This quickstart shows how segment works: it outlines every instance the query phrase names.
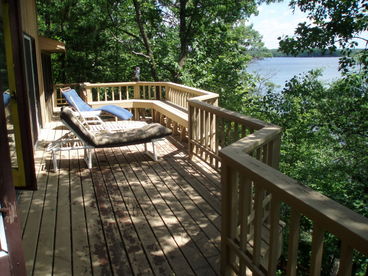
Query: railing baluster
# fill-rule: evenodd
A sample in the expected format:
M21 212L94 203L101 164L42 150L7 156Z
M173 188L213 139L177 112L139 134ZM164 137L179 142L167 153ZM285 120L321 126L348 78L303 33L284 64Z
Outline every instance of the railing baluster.
M264 197L264 189L259 186L260 185L255 185L255 191L254 210L255 214L254 223L254 237L253 244L254 242L253 249L253 262L256 266L260 266L261 256L262 229L263 219L263 206L262 202Z
M271 226L270 233L270 243L269 241L270 246L269 251L268 272L269 275L276 275L276 271L278 260L279 253L280 243L281 242L279 238L280 232L280 227L279 223L280 219L280 211L281 201L273 193L271 201L270 214L270 222Z
M268 145L270 144L265 144L264 146L263 144L262 151L262 161L263 163L267 163L268 159Z
M288 256L287 271L287 275L290 276L294 276L296 275L297 263L297 257L299 241L299 237L300 221L301 215L295 208L291 209L290 228L288 240Z
M199 115L200 111L199 108L195 108L194 112L195 120L194 131L195 135L194 139L198 144L200 139L199 135L200 113ZM195 146L195 152L198 156L199 149L198 146Z
M117 97L118 95L118 100L122 100L122 88L120 85L117 89L117 94L118 92Z
M231 122L225 122L225 124L226 134L224 138L225 138L224 141L224 146L226 146L231 143L232 138L230 134L231 132L232 127ZM227 139L230 141L226 142L226 140Z
M315 223L314 222L313 228L312 241L312 245L311 262L310 275L315 276L320 275L321 269L322 256L323 252L323 247L324 231Z
M204 110L204 141L204 145L203 145L207 150L209 149L208 144L209 146L209 123L210 125L209 118L209 114L208 112ZM206 150L204 154L205 161L209 160L208 159L208 153Z
M200 145L202 145L203 147L205 135L205 111L202 109L200 109L200 130L199 128L200 134ZM203 159L204 152L203 148L201 148L200 151L200 155Z
M240 124L236 123L234 125L234 135L232 141L234 141L234 142L238 140L239 140L239 125Z
M352 267L353 249L348 245L346 241L343 241L341 247L340 262L339 267L338 276L348 276L352 275Z
M222 118L221 117L219 124L219 131L218 131L220 135L218 136L220 137L219 140L220 147L223 148L225 147L225 120Z
M216 115L211 112L209 113L210 115L210 146L209 144L211 152L213 152L217 157L215 138L216 133L215 116ZM212 166L215 165L214 162L214 157L215 156L211 155L210 160Z
M257 148L256 150L255 157L257 160L261 160L261 148Z
M246 131L247 129L245 125L242 125L241 128L241 132L242 138L246 136Z
M239 199L239 208L240 230L240 246L241 250L245 253L247 248L247 237L249 230L250 222L248 221L248 217L250 213L250 206L249 202L251 202L251 180L243 174L240 175ZM245 275L246 271L246 266L245 262L242 258L240 261L240 275Z

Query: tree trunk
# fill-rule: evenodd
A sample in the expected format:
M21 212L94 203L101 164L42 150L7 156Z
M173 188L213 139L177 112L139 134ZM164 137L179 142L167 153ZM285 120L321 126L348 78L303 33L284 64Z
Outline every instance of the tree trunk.
M147 54L149 60L151 65L151 72L152 76L155 81L158 81L157 68L153 52L151 47L150 42L144 27L144 23L142 19L142 14L140 4L138 0L133 0L133 3L135 8L136 18L136 22L140 31Z
M179 14L180 22L180 27L179 25L180 30L179 34L180 38L180 51L178 63L180 69L182 69L185 63L187 57L188 51L188 39L187 35L188 29L187 31L187 26L186 15L187 17L186 10L187 0L180 0L180 10Z

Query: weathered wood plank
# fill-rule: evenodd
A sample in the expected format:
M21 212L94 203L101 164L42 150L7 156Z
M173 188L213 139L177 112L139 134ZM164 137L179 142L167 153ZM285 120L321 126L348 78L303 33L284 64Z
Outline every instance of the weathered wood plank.
M186 179L199 194L208 201L209 204L216 210L220 213L220 192L218 188L207 180L199 171L192 167L191 162L186 162L190 160L186 157L177 156L176 154L172 154L168 155L163 155L163 158L171 161L171 165L178 171L182 178ZM165 141L160 141L157 143L159 147L164 148L165 146Z
M114 274L119 275L128 275L132 274L130 264L126 252L124 245L121 240L119 230L117 227L116 221L111 204L110 199L107 192L101 170L101 165L98 161L96 165L90 170L91 172L92 180L95 191L96 200L97 206L101 219L102 227L104 235L110 261L110 265L112 270ZM96 150L97 153L100 150Z
M208 164L199 158L193 157L193 161L189 158L186 152L186 148L179 145L170 137L165 140L165 144L161 147L166 150L163 154L168 153L176 152L177 155L181 157L182 160L186 162L187 166L193 167L199 174L205 178L204 181L210 185L217 187L217 191L221 189L221 183L220 174L216 171Z
M126 201L124 198L123 193L125 194L127 183L123 173L116 170L109 169L115 166L109 162L107 154L110 154L110 159L112 154L105 150L104 152L100 151L97 157L101 167L101 163L102 162L108 162L106 167L102 168L103 174L108 192L112 202L112 207L118 224L121 237L126 248L132 269L134 274L152 274L152 271L146 257L144 249L134 227L132 218L127 207ZM121 187L123 191L119 190L117 182L121 182L123 187ZM131 201L133 197L130 197L127 201Z
M121 151L114 150L115 156L119 162L121 169L125 174L128 180L135 197L140 205L136 206L140 209L153 232L171 266L176 274L185 271L189 274L193 274L193 271L187 262L181 251L179 250L175 240L171 235L162 219L159 215L155 208L152 207L152 203L143 188L140 180L132 169L123 152Z
M191 211L186 209L181 203L180 199L171 191L171 186L177 186L171 181L167 182L162 179L164 172L160 171L158 173L151 167L151 163L156 163L149 160L145 161L147 157L140 152L145 150L143 148L139 149L139 146L131 146L130 149L134 152L139 151L134 156L138 163L140 163L143 170L154 186L161 197L188 234L198 249L209 263L215 272L219 270L219 251L212 242L209 241L209 237L204 233L205 229L202 230L197 224L195 220L191 215Z
M86 226L88 230L88 238L89 242L92 266L92 271L94 275L108 275L112 273L110 266L110 262L107 250L106 242L104 236L101 219L98 210L96 200L95 193L91 176L90 170L86 168L86 165L83 159L79 158L79 164L80 170L84 204L86 217Z
M220 232L215 226L209 218L207 218L206 213L201 210L198 205L202 204L203 202L197 200L191 196L186 193L181 187L185 187L186 184L184 180L177 176L177 173L170 171L166 171L165 166L166 160L162 159L156 162L154 161L149 161L149 164L151 167L161 179L162 183L159 184L165 185L170 192L174 195L177 200L187 211L193 218L194 222L206 233L210 241L214 242L215 245L218 249L220 246ZM161 154L160 150L158 154Z
M71 211L71 229L72 251L72 270L74 275L91 275L92 273L91 255L89 246L88 233L86 222L86 214L84 206L85 202L83 196L83 192L78 161L79 158L78 151L70 151L70 197L71 201L70 205Z
M45 129L41 131L40 136L40 141L38 145L34 155L35 159L35 170L38 186L38 194L43 190L45 186L43 186L46 182L47 173L42 173L47 170L47 159L50 155L45 152L44 147L47 145L48 141L53 141L56 132L52 130L55 124L49 124L50 129ZM22 233L22 238L24 235L26 226L30 212L30 208L32 208L32 203L33 197L35 192L31 191L20 191L18 199L18 207L21 225Z
M59 182L57 194L57 204L55 232L55 239L53 273L57 275L63 275L67 276L72 274L72 267L70 264L72 260L71 251L72 246L71 245L71 233L70 229L71 225L70 218L70 189L69 170L70 172L69 163L69 152L64 152L63 158L60 165L59 176Z
M47 275L52 274L53 267L52 266L53 261L54 245L54 237L56 220L57 202L58 176L58 171L56 172L50 172L48 178L47 184L45 192L45 196L43 200L43 204L42 217L38 237L40 242L38 242L37 247L36 254L34 258L35 262L33 272L36 275ZM35 237L31 237L32 240Z
M184 171L180 165L176 163L174 159L166 156L162 158L167 161L163 164L166 171L171 175L175 175L179 185L191 198L197 202L198 208L202 210L206 215L214 224L216 228L220 229L220 218L217 203L213 203L213 199L211 199L207 196L207 192L200 185L200 183ZM200 187L199 190L204 191L203 193L199 192L194 186ZM156 148L164 148L158 143L156 144L160 145Z
M153 227L159 221L159 225L163 225L169 232L173 240L177 246L177 250L181 251L189 266L196 272L208 273L209 266L206 261L192 242L188 234L167 205L166 205L150 180L134 158L135 153L126 152L125 157L139 180L141 184L139 193L142 198L141 201L148 205L144 208L150 207L154 218L150 223Z
M45 170L41 170L37 176L38 186L38 192L26 191L22 191L22 196L18 200L18 208L21 209L25 207L27 211L23 214L23 218L27 218L24 222L22 240L23 238L23 244L26 263L26 269L29 275L32 275L34 267L38 243L38 238L40 225L42 218L43 207L45 198L46 187L47 187L50 164L50 161L46 166ZM49 137L50 139L54 139L56 132L52 132ZM45 151L41 147L40 150Z

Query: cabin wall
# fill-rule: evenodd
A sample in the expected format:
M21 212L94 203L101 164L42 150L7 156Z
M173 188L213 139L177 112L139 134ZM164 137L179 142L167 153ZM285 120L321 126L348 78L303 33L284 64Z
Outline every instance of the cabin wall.
M41 53L38 37L37 17L35 0L20 0L21 5L21 9L22 25L23 32L35 39L35 48L37 68L38 83L39 95L40 108L41 118L39 118L41 125L44 126L50 119L52 115L48 113L49 109L46 105L45 98L45 93L43 77Z

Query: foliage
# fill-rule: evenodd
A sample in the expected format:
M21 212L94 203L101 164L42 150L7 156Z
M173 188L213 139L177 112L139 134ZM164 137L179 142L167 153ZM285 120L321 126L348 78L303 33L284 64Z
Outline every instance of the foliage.
M364 74L350 74L328 86L323 85L318 79L321 72L317 71L312 71L305 75L296 76L287 83L285 89L280 93L269 91L265 96L249 97L245 99L243 112L258 118L280 125L284 129L282 141L280 170L284 173L337 201L343 205L363 215L368 217L368 179L367 175L368 159L368 99L367 83ZM324 270L329 272L335 260L339 257L337 253L338 244L330 238L326 242L327 251ZM355 269L359 270L359 265L363 265L363 259L356 259L357 263ZM307 223L303 227L305 232L310 231L311 225ZM302 254L306 255L310 248L306 245Z
M297 53L294 53L293 56L300 57L343 57L344 55L343 51L339 49L333 52L326 52L320 49L314 48L316 49L305 50L301 52ZM269 50L273 58L274 57L284 57L291 56L291 54L288 54L283 52L278 49L273 49ZM361 49L356 49L352 50L352 55L358 55L363 50Z
M252 78L245 70L246 65L252 58L251 54L264 47L259 34L245 23L245 19L256 11L258 1L168 0L153 1L131 0L88 0L80 1L74 0L62 1L37 0L41 35L65 41L67 50L66 54L57 56L54 61L55 82L85 82L128 81L132 79L133 69L138 65L141 69L141 80L149 81L153 80L172 81L199 87L220 93L224 104L238 103L243 91L247 91L254 85L247 82Z
M280 49L286 53L295 55L304 50L322 49L324 51L335 52L338 46L343 49L346 56L341 59L341 67L347 72L350 65L361 64L363 71L368 71L368 52L367 47L354 57L350 56L352 50L358 45L357 41L361 40L367 45L368 41L364 32L368 30L368 1L351 0L347 1L328 0L324 1L318 0L309 1L305 0L293 0L290 4L292 8L300 7L301 11L307 13L312 23L300 23L295 31L294 37L287 36L280 41Z

